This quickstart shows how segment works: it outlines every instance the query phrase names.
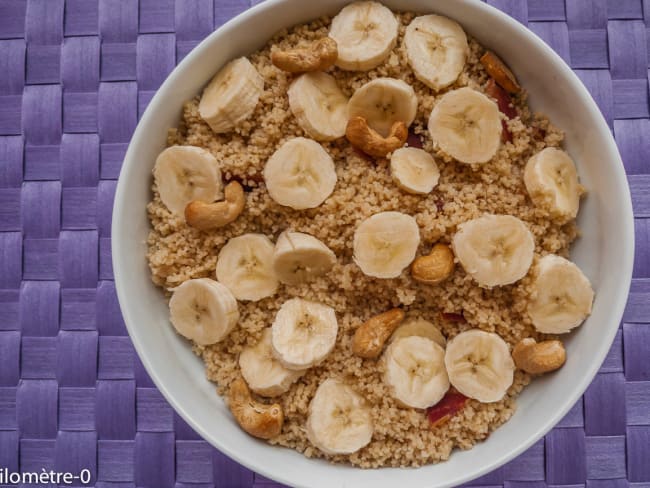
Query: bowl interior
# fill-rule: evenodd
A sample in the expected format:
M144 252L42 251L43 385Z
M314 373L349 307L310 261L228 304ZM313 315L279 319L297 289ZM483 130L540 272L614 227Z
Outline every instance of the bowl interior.
M168 319L168 309L162 293L152 284L145 257L149 226L144 209L150 198L151 171L157 154L164 148L167 129L177 124L183 102L199 93L202 87L227 60L256 51L279 29L338 11L347 0L308 2L300 0L268 0L223 26L189 54L165 82L147 108L129 146L117 188L113 220L113 266L120 305L135 347L150 375L172 406L206 439L229 456L268 477L295 486L357 486L394 487L398 482L411 486L452 486L476 477L499 466L531 445L559 421L585 390L608 351L623 312L631 275L633 251L633 225L630 198L623 167L610 131L595 104L577 78L552 50L517 22L481 2L458 0L454 2L423 0L387 0L383 3L394 9L446 15L460 22L467 32L505 59L530 94L530 106L547 114L554 124L566 131L566 148L577 163L579 174L589 193L583 203L578 221L583 234L572 249L572 259L585 271L597 292L592 314L585 324L567 339L568 362L559 372L537 380L519 396L517 412L511 420L472 450L454 453L448 462L416 469L362 470L308 459L291 450L269 446L244 434L233 420L212 384L205 379L202 362L192 354L188 344L173 332Z

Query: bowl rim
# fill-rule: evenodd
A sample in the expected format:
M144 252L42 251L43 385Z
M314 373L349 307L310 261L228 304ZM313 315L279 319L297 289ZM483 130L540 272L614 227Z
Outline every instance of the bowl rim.
M507 24L528 39L561 70L562 75L582 97L590 116L594 118L601 134L607 134L606 144L616 157L610 164L617 166L616 179L612 182L626 199L622 204L625 234L621 236L621 252L623 256L623 265L620 271L618 294L613 302L610 315L618 318L616 325L608 328L601 347L596 353L581 381L573 390L573 395L544 423L538 426L534 435L526 441L508 450L495 461L469 473L462 473L444 486L465 482L479 477L501 466L522 453L550 431L567 413L581 397L599 370L611 346L618 330L618 325L622 319L631 284L634 258L634 217L630 191L623 162L609 127L592 96L576 74L559 55L536 34L513 18L491 5L473 0L455 0L475 10L481 14ZM118 217L126 211L127 202L125 183L134 165L134 146L140 144L141 134L152 115L152 107L160 102L162 89L169 84L201 53L210 49L215 39L223 36L243 22L253 17L263 16L266 12L274 9L289 0L265 0L230 19L207 36L178 63L157 90L140 119L132 136L120 171L115 194L111 227L112 260L114 279L118 300L127 330L142 364L157 388L177 413L205 440L220 451L243 466L274 480L292 486L302 486L279 470L268 469L262 460L253 460L238 454L220 439L209 434L183 407L183 401L173 395L150 362L145 345L138 340L134 332L138 327L129 310L130 299L125 293L124 283L128 280L128 270L122 268L120 258L123 254L122 241L130 236L122 231ZM348 4L354 0L345 0Z

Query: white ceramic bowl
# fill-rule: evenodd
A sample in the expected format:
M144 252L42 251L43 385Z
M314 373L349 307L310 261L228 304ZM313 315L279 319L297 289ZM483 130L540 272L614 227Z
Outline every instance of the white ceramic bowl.
M591 317L567 340L568 363L558 373L536 380L518 399L518 410L511 420L472 450L453 453L448 462L416 469L395 469L365 470L308 459L294 451L265 444L246 435L233 420L214 387L205 378L202 363L172 330L163 293L152 284L145 257L148 228L145 206L150 199L151 170L156 157L165 145L167 128L177 125L183 102L195 96L226 60L256 51L279 29L338 11L347 0L309 2L302 0L268 0L227 23L207 38L179 64L152 99L135 132L125 158L116 193L112 235L114 273L120 305L134 345L152 379L177 412L207 440L230 457L265 476L293 486L329 487L434 487L453 486L479 476L503 464L530 446L555 425L579 398L597 372L613 340L626 302L633 262L633 220L631 202L624 170L611 133L590 95L568 66L540 39L511 18L477 0L384 0L393 9L442 14L455 19L485 46L494 49L508 62L530 94L531 106L548 114L553 122L566 131L566 148L576 161L581 179L590 191L581 208L579 224L583 234L572 249L572 258L585 272L595 287L596 297Z

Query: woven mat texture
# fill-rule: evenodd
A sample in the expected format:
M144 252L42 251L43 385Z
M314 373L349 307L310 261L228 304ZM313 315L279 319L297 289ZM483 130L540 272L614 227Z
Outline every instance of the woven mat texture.
M276 485L229 460L196 435L169 406L151 382L135 354L121 317L112 275L110 215L118 174L131 134L152 95L176 63L215 28L250 6L249 0L0 0L0 466L13 471L39 471L43 468L77 473L84 468L91 469L95 487L201 488L206 487L268 487ZM617 338L595 381L567 417L544 439L514 461L468 485L506 488L577 487L650 488L650 127L648 93L650 26L650 0L492 0L488 1L525 24L547 42L572 66L596 99L617 140L628 175L636 218L636 257L631 295Z

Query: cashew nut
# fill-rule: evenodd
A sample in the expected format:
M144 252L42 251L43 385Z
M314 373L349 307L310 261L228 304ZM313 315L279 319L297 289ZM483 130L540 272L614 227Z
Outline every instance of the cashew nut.
M351 118L348 122L346 130L346 137L352 145L360 149L367 154L376 157L383 157L401 147L405 144L408 136L408 130L406 124L401 121L395 122L392 126L389 135L384 138L369 126L365 118L358 116Z
M566 359L566 354L565 349L561 341L557 340L550 340L537 343L533 338L525 338L518 342L511 353L516 366L520 369L530 374L537 375L556 370L562 366Z
M292 73L298 73L318 71L323 71L332 66L338 59L337 42L328 36L317 41L307 48L284 51L276 51L271 54L271 60L274 65L280 69Z
M225 200L213 203L207 203L199 201L193 201L188 204L185 209L185 218L188 225L201 230L207 230L222 227L232 222L240 215L244 208L245 202L245 197L243 188L238 181L232 181L224 188Z
M361 325L356 331L353 338L352 349L353 353L360 357L368 359L373 359L379 356L386 341L392 334L399 324L404 320L405 314L403 309L395 308L388 311L372 317Z
M246 383L240 376L230 386L228 405L233 415L238 423L246 432L255 437L263 439L270 439L280 434L283 425L284 417L281 405L276 403L269 405L258 402L253 399Z
M453 253L449 246L442 244L436 244L429 255L418 257L413 263L411 267L411 273L414 279L422 283L431 284L437 284L445 280L453 273L455 265Z
M498 84L508 92L512 94L518 93L521 89L515 76L505 63L494 53L490 51L486 51L484 55L480 59L487 72L496 82Z

